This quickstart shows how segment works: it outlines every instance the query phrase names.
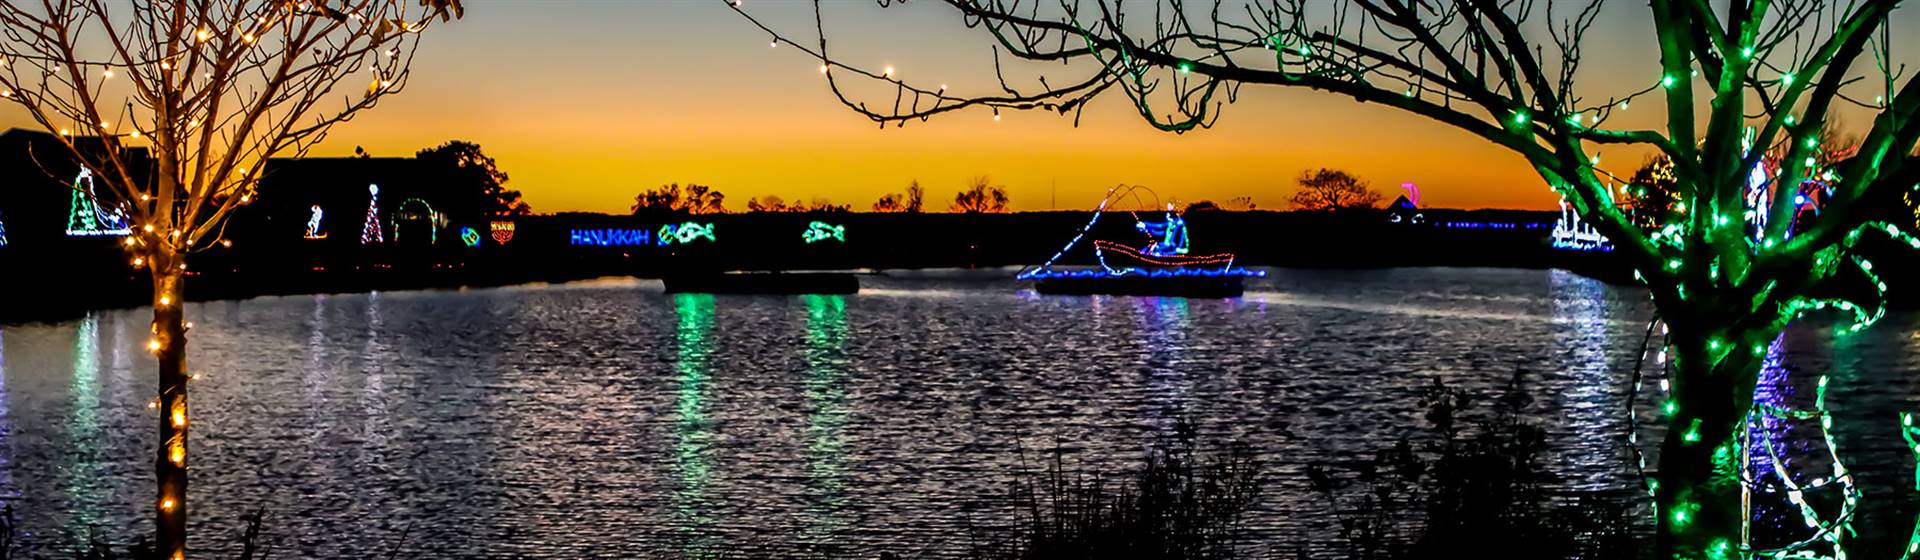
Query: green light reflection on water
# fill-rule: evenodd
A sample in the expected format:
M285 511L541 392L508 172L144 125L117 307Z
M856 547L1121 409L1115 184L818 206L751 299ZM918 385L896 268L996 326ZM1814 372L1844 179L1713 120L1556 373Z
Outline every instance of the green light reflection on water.
M678 324L675 335L677 372L679 387L675 406L676 420L675 468L681 485L673 497L675 526L680 534L683 558L703 558L716 556L712 532L712 508L706 491L712 479L711 463L713 431L705 416L704 391L708 382L707 363L711 352L707 339L714 323L714 297L708 294L675 294L673 298Z
M847 373L849 361L844 347L847 335L844 297L835 295L802 295L807 310L805 362L807 370L803 394L810 409L806 431L808 446L808 500L804 514L806 525L801 539L808 544L818 546L837 542L847 523L838 516L847 498L842 477L845 459L845 436L843 432L849 413L843 383Z

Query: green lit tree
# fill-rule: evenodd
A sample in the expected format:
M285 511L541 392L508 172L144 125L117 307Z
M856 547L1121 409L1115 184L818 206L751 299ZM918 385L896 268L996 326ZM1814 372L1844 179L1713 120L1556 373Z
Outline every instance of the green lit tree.
M730 4L757 27L816 60L837 100L884 127L962 111L1038 110L1074 116L1098 96L1124 96L1150 125L1178 133L1213 124L1237 91L1252 86L1306 88L1416 115L1457 128L1517 154L1617 248L1644 281L1669 332L1667 352L1672 387L1662 420L1668 428L1649 489L1657 509L1657 558L1699 558L1744 556L1742 484L1717 473L1750 411L1764 350L1796 316L1821 308L1853 311L1853 322L1841 330L1859 330L1878 316L1880 301L1822 299L1816 287L1866 279L1868 297L1881 286L1854 247L1863 235L1890 234L1920 246L1902 231L1871 221L1870 201L1894 199L1919 183L1920 82L1892 71L1889 20L1897 2L1649 0L1647 13L1658 54L1637 78L1576 87L1584 49L1604 2L1354 0L1335 4L1302 0L1194 5L1181 1L1069 0L1054 4L1008 0L941 0L993 43L998 81L977 95L906 80L900 72L859 67L830 53L817 0L812 32L797 41L751 15L751 5ZM1672 160L1676 203L1687 206L1650 230L1635 226L1595 165L1601 148L1658 153ZM1827 116L1845 104L1875 113L1855 155L1828 167L1813 158ZM1793 193L1816 176L1833 187L1817 218L1796 222ZM1838 555L1847 521L1811 519L1822 537L1792 551ZM1615 127L1615 117L1630 108L1661 113L1664 126L1652 129ZM1010 79L1000 54L1030 61L1042 80ZM1759 185L1749 181L1770 152L1780 155ZM1759 191L1766 204L1749 209L1749 193ZM863 102L862 87L887 103Z
M156 558L181 559L187 556L188 409L187 329L183 307L189 254L231 244L223 235L228 214L251 201L267 159L299 156L324 138L327 131L404 88L419 35L437 15L443 21L461 15L460 0L314 0L307 2L220 0L110 2L102 0L0 1L0 99L20 106L38 125L55 134L104 191L126 204L133 232L125 241L133 266L151 271L153 316L149 347L158 361L157 423L160 443L154 457L157 491L154 504Z

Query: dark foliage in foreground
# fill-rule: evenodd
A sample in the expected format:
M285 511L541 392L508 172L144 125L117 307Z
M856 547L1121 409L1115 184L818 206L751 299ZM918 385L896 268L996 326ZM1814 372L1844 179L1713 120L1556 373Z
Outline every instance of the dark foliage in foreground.
M1456 555L1482 555L1494 550L1501 557L1540 559L1629 558L1637 554L1628 515L1633 495L1557 494L1547 490L1550 479L1537 462L1544 449L1544 431L1521 417L1533 402L1525 387L1524 371L1516 373L1485 415L1467 418L1472 398L1437 381L1422 393L1428 439L1416 443L1408 438L1368 459L1340 465L1309 465L1308 472L1313 489L1323 495L1338 519L1345 557L1359 559L1438 558Z
M1102 477L1068 470L1057 447L1044 473L1023 473L1023 482L1016 482L1012 497L1022 510L1018 527L988 539L991 544L974 548L973 558L985 560L1027 560L1073 558L1207 559L1233 558L1243 516L1259 493L1258 466L1243 448L1218 457L1199 457L1187 437L1150 451L1143 465L1136 471L1120 477Z

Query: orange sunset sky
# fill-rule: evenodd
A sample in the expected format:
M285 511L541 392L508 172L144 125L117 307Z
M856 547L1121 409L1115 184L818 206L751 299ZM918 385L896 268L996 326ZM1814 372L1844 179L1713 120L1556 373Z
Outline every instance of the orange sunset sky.
M792 201L820 196L863 210L876 198L919 180L938 209L973 175L988 175L1009 188L1014 209L1089 208L1115 183L1143 184L1180 201L1251 196L1261 208L1283 208L1299 172L1316 167L1344 168L1364 177L1390 199L1407 180L1420 184L1427 206L1553 209L1557 199L1522 160L1476 137L1402 113L1317 92L1250 85L1214 128L1175 136L1143 123L1125 98L1114 94L1090 106L1077 129L1070 118L1040 113L1008 113L998 123L983 109L885 130L838 105L813 60L790 48L768 48L768 37L716 0L466 0L467 18L428 30L407 91L334 130L313 155L346 155L359 145L377 156L405 156L453 138L476 142L499 161L536 211L625 212L637 191L671 182L709 184L727 193L731 210L742 210L748 198L773 193ZM930 1L881 10L870 0L829 0L825 8L836 57L856 66L897 66L902 77L925 85L950 84L957 94L997 92L987 35L964 27L955 11ZM1659 74L1645 2L1612 2L1590 39L1580 90L1594 99L1631 92L1657 80ZM811 4L786 0L749 0L746 9L807 42L813 34ZM1920 11L1908 7L1895 17L1895 55L1920 48ZM1659 127L1658 100L1646 100L1612 125ZM1604 165L1619 174L1629 174L1645 157L1637 151L1601 150ZM0 126L32 126L18 108L0 109ZM1863 128L1870 116L1843 114L1843 122ZM891 91L866 96L876 104L891 104ZM1015 63L1020 77L1042 67Z

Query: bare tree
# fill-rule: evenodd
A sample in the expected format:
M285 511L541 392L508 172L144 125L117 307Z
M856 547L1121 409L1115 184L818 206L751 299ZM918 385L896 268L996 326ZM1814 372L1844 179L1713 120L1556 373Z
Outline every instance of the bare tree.
M1335 4L1295 0L1195 6L1183 1L1064 0L1049 7L1013 0L941 0L992 40L999 85L977 96L908 82L898 72L857 67L831 54L817 0L814 33L797 42L753 18L742 3L731 6L756 26L821 63L829 88L844 105L882 125L901 125L971 108L1042 110L1077 116L1091 98L1124 95L1148 124L1177 133L1212 124L1241 88L1250 85L1312 89L1418 115L1467 132L1522 156L1643 277L1668 336L1665 366L1672 380L1656 477L1646 480L1657 509L1656 556L1689 558L1806 553L1837 555L1851 519L1801 509L1816 535L1784 550L1743 550L1743 491L1787 492L1777 484L1746 480L1727 485L1715 472L1715 454L1738 444L1736 435L1752 415L1825 415L1824 410L1777 411L1755 406L1753 395L1766 348L1796 316L1824 308L1852 312L1851 331L1866 327L1881 315L1880 284L1854 243L1865 234L1886 234L1920 247L1906 230L1873 221L1870 207L1920 183L1920 160L1913 153L1920 126L1920 83L1893 70L1889 22L1895 1L1648 1L1658 56L1640 80L1575 88L1585 43L1604 2L1354 0ZM1635 226L1612 198L1595 153L1605 147L1647 149L1672 158L1679 202L1690 209L1647 231ZM1845 104L1877 113L1855 156L1827 167L1811 157L1830 112ZM1809 177L1828 181L1834 194L1816 218L1795 221L1794 191ZM1615 115L1646 99L1666 120L1662 130L1610 127ZM1005 74L1001 53L1033 62L1042 79L1017 84ZM1814 288L1836 282L1861 282L1867 296L1843 301ZM878 85L885 101L868 104L842 82L851 79ZM1759 181L1753 172L1769 151L1785 154ZM1841 487L1853 494L1850 473Z
M924 191L916 179L910 183L904 195L900 193L889 193L883 196L872 205L872 211L883 213L895 212L918 213L922 211Z
M972 178L969 187L959 192L950 208L952 212L975 213L993 213L1006 212L1009 200L1004 186L992 185L989 177L983 175Z
M1327 211L1366 208L1371 208L1381 200L1381 194L1369 188L1369 183L1342 170L1322 168L1314 171L1303 171L1296 181L1300 188L1290 199L1290 203L1297 209L1313 211Z
M907 213L922 213L924 206L924 188L919 184L917 180L911 182L906 191L906 202L903 211Z
M461 15L459 0L422 0L417 10L404 0L317 0L305 3L227 0L109 2L101 0L43 0L0 3L0 65L0 96L21 106L39 125L54 133L96 180L130 209L133 233L125 239L134 265L151 271L154 336L147 345L158 358L159 448L156 453L155 537L161 558L186 557L188 396L183 288L190 253L231 243L222 238L227 215L252 200L265 159L299 155L324 138L327 130L405 88L418 34L437 14L443 21ZM145 144L152 164L134 161L132 148ZM99 136L100 149L78 147L76 138Z

